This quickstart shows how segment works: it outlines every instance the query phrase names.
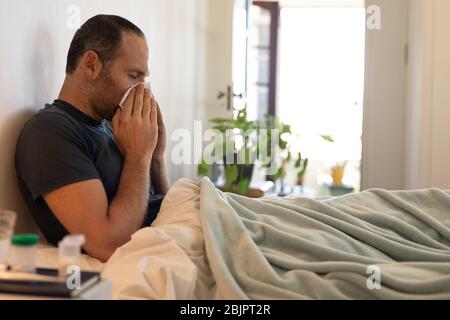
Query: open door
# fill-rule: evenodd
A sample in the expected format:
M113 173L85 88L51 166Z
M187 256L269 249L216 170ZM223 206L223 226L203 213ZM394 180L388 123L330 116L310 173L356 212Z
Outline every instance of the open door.
M248 45L249 47L249 11L251 0L215 0L209 2L208 13L208 34L207 49L208 53L206 90L208 98L205 112L206 120L211 118L222 117L232 117L232 112L234 107L241 108L245 106L247 93ZM205 122L205 127L210 126Z

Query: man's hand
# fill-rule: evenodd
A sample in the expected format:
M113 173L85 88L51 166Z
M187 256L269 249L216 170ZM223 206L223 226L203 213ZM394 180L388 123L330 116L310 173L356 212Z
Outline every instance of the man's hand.
M158 132L158 140L157 145L154 152L151 165L151 173L153 184L155 187L157 193L165 195L168 191L170 187L169 178L168 180L167 171L165 165L164 154L166 147L166 130L161 111L159 105L154 98L151 103L156 106L157 110Z
M120 150L128 160L150 162L158 143L158 113L157 104L151 102L149 90L144 88L144 85L138 85L129 95L124 104L123 110L118 108L112 122L113 124L113 131L116 142Z
M155 99L152 99L152 105L155 105L157 110L158 135L158 138L157 145L154 152L153 156L153 160L159 161L163 161L164 159L164 154L166 147L166 130L161 111L159 105Z

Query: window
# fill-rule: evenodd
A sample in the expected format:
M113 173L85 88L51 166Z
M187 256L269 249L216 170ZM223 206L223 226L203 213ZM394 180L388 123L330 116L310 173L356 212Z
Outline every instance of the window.
M362 115L364 83L365 35L365 9L362 3L357 6L302 6L282 8L280 17L279 81L278 104L277 113L282 121L291 124L293 131L299 136L295 139L294 148L310 158L310 163L305 184L318 192L325 182L330 182L329 170L336 163L347 161L344 182L358 190L360 186L361 140L362 132ZM336 141L332 144L324 141L319 135L330 134ZM290 177L291 182L296 178Z

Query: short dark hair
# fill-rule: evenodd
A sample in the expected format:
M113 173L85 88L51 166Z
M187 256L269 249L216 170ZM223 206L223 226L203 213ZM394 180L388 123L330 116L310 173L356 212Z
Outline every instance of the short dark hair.
M122 32L131 32L141 37L145 38L144 34L138 27L128 20L119 16L113 15L107 15L101 14L93 17L88 20L77 30L71 43L67 58L66 74L70 74L75 71L83 54L87 51L92 50L96 52L102 62L105 63L112 60L120 47L122 40Z

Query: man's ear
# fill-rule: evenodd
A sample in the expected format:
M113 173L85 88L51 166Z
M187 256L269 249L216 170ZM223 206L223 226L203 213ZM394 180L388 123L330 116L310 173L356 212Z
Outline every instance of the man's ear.
M80 68L85 76L90 80L96 80L103 67L103 64L98 55L95 51L91 50L84 52L79 64Z

